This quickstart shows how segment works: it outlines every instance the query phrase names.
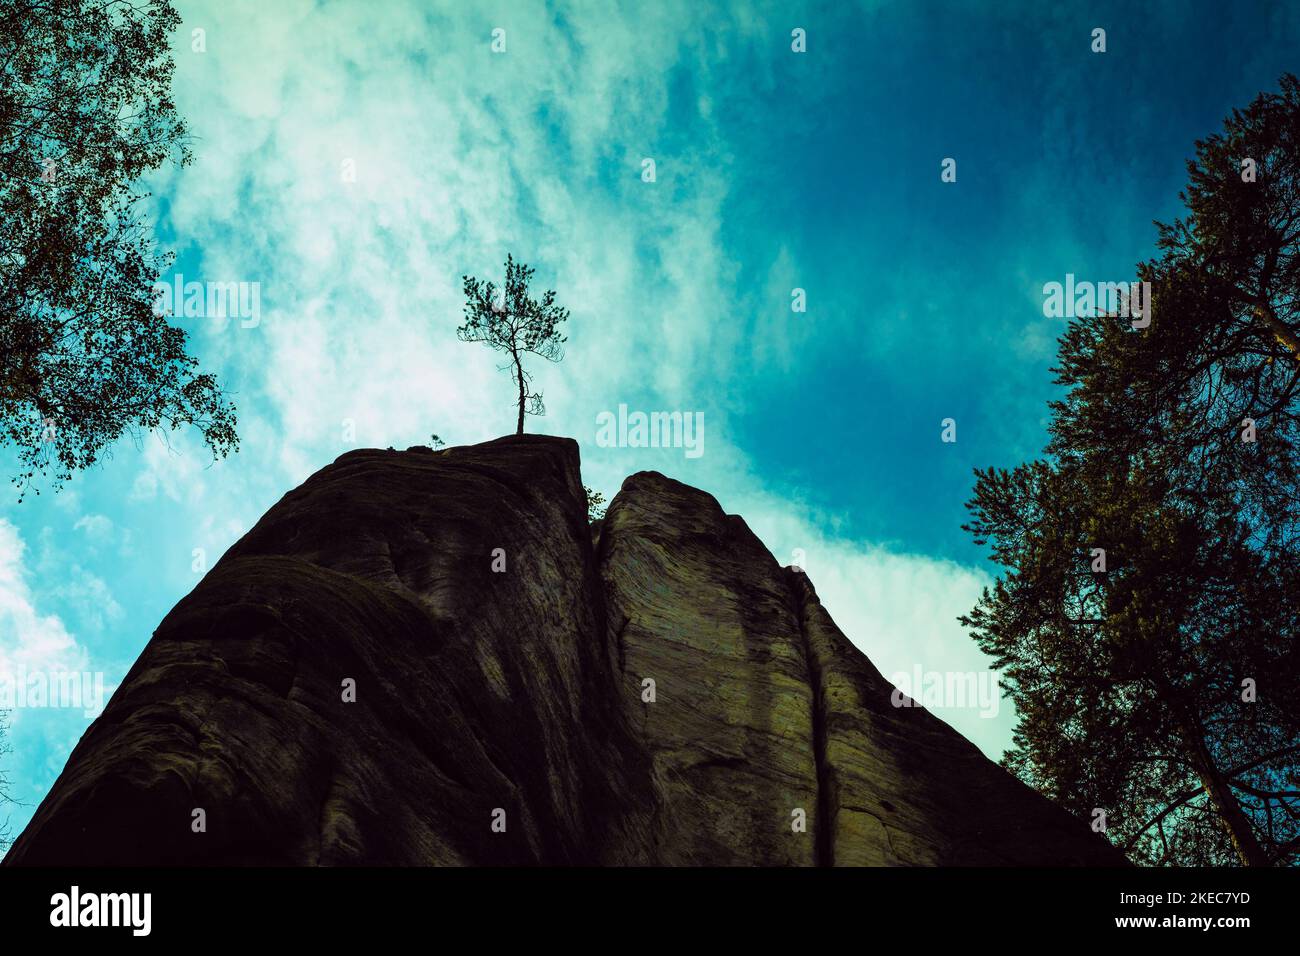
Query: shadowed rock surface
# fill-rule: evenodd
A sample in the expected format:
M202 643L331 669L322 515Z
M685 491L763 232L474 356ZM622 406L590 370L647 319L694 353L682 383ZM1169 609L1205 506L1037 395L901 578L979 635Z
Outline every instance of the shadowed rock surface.
M285 496L167 616L5 859L5 864L493 864L534 863L741 865L1120 864L1124 860L1101 837L993 764L960 735L921 708L893 708L890 685L829 619L805 574L781 568L739 517L725 515L712 496L651 472L630 476L597 527L588 526L576 443L566 439L521 435L461 449L350 452ZM806 813L807 832L791 829L795 810ZM206 833L192 829L195 809L204 810ZM497 809L505 810L506 832L491 828ZM343 699L346 681L355 681L355 702Z

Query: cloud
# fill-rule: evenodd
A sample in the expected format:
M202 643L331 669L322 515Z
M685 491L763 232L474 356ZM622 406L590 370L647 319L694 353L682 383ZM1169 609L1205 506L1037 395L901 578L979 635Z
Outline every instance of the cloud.
M24 565L25 544L17 528L8 519L0 518L0 675L14 675L22 670L63 671L85 669L87 655L57 615L39 613Z
M63 569L56 582L44 588L43 597L59 602L75 619L83 631L102 632L106 624L122 619L124 611L103 579L79 564L74 564Z
M6 704L10 706L8 733L12 754L5 760L10 796L16 803L4 809L15 832L25 825L38 802L44 797L88 723L115 688L92 663L91 655L60 615L41 609L53 593L33 586L33 578L49 578L27 565L27 547L18 529L8 520L0 517L0 680L3 684ZM98 614L112 616L122 613L103 588L103 582L78 567L59 578L53 592L82 590L86 598L95 597ZM62 686L66 676L76 674L81 694L70 699L56 698L55 687ZM34 706L25 696L34 683L45 688L45 706Z
M203 500L207 491L207 484L204 478L209 461L206 457L199 437L193 430L178 432L170 435L152 434L145 437L138 458L138 466L127 498L133 502L153 501L161 494L170 501L193 503Z
M367 7L332 7L330 16L306 19L311 5L292 6L269 19L262 3L234 3L187 13L186 26L205 25L209 52L195 55L179 31L177 97L199 140L195 166L163 175L168 219L201 254L202 279L261 281L265 318L256 330L202 320L192 328L206 357L220 357L242 395L241 422L274 426L280 468L296 477L338 445L343 420L356 422L358 444L397 445L456 430L466 439L489 438L509 428L510 393L495 356L456 341L462 272L494 276L509 250L539 267L539 281L554 281L573 305L575 331L565 375L540 368L539 381L548 394L568 398L572 381L586 394L616 395L628 380L686 399L739 333L727 288L734 269L718 236L726 190L716 130L701 116L689 150L664 145L676 63L708 64L683 45L702 15L686 5L654 16L675 28L656 30L582 7L565 13L565 30L540 10L500 9L510 39L507 54L489 52L491 21L469 7L426 17L418 4L391 5L381 26ZM659 159L659 182L640 182L640 159L652 153ZM159 491L157 473L143 474L133 494L145 500ZM355 182L341 174L345 159L355 164Z
M80 517L74 524L74 530L79 530L84 532L88 540L95 542L104 542L111 539L114 529L113 520L104 515L98 514L87 514Z

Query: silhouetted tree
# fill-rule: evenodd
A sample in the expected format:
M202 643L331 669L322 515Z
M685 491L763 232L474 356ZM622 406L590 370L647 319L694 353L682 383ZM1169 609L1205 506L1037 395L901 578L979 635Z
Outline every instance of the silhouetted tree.
M566 338L559 334L559 326L568 319L568 310L555 305L555 290L547 290L539 300L530 297L528 287L535 270L508 257L505 264L505 285L501 290L492 282L464 275L465 323L457 329L458 338L466 342L483 342L494 350L507 352L511 360L501 370L509 370L518 392L517 434L523 434L525 414L543 415L545 411L541 393L530 393L531 376L523 366L523 355L532 354L553 362L561 361Z
M146 195L133 185L139 177L174 156L187 164L186 127L177 116L169 88L174 67L167 43L179 16L167 0L133 4L103 0L0 0L0 435L18 449L23 472L14 479L23 488L53 469L55 486L91 463L122 433L190 423L198 425L215 456L237 448L234 414L211 375L197 372L197 362L185 352L186 335L155 313L153 285L171 261L156 250L139 206Z
M1300 524L1297 329L1300 320L1295 248L1300 229L1300 89L1288 75L1279 94L1263 95L1227 120L1224 133L1197 143L1186 192L1187 219L1159 227L1160 256L1137 270L1153 289L1153 323L1140 331L1118 316L1073 318L1060 340L1056 373L1067 395L1055 403L1046 460L978 473L968 529L1008 570L963 621L1001 669L1021 718L1005 762L1010 769L1087 819L1103 808L1111 838L1147 863L1269 865L1300 858L1300 624Z

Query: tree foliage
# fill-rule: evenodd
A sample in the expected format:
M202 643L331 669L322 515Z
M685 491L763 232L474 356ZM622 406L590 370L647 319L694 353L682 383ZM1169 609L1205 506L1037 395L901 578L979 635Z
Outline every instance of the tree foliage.
M197 425L215 456L237 448L234 413L212 375L198 371L197 361L186 353L186 334L155 312L153 285L172 260L157 250L141 207L147 196L135 183L170 158L190 162L186 129L171 99L172 60L168 37L180 18L168 0L134 3L105 0L0 0L0 435L17 449L22 470L15 480L24 490L39 476L52 476L55 486L92 463L119 437L163 426Z
M464 275L465 323L457 329L458 338L466 342L480 342L509 355L509 362L502 369L509 370L517 390L517 434L523 434L525 414L544 415L545 409L540 392L531 392L531 375L523 366L523 356L531 354L555 363L562 360L565 338L558 329L567 320L569 311L555 304L556 291L545 291L539 301L529 295L529 285L535 270L523 263L516 263L509 254L505 264L505 286L500 289L492 282Z
M1086 819L1104 808L1111 838L1146 863L1269 865L1300 860L1300 661L1296 646L1300 605L1300 493L1297 480L1300 295L1296 242L1300 234L1300 84L1286 75L1277 94L1265 94L1228 118L1223 131L1197 143L1185 191L1186 217L1158 227L1158 256L1137 270L1154 294L1151 326L1137 331L1121 316L1075 317L1060 340L1056 373L1066 397L1054 403L1046 458L1014 468L978 471L968 529L1007 570L963 621L1000 668L1022 716L1006 766Z
M583 486L587 505L587 514L589 523L603 518L606 512L606 500L603 494L598 491L587 486Z

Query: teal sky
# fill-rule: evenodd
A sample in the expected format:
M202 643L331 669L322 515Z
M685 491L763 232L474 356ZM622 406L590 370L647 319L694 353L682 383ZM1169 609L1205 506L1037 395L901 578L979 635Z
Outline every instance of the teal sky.
M987 664L957 623L995 570L960 530L974 467L1017 464L1044 445L1054 341L1064 322L1042 316L1042 283L1075 276L1122 282L1154 247L1152 220L1174 217L1192 143L1300 63L1300 7L1254 3L1037 3L531 3L210 0L178 3L185 21L175 38L177 104L194 131L195 164L153 177L157 230L186 280L260 282L261 322L180 318L204 364L218 372L239 407L242 452L213 465L191 431L127 442L56 496L0 501L0 670L101 670L110 689L121 679L162 617L197 583L196 548L207 568L282 495L349 448L480 442L513 430L511 386L491 352L456 341L462 273L498 278L507 251L537 267L537 279L572 310L564 364L536 369L549 411L527 427L580 442L586 482L612 497L626 474L652 468L712 492L728 512L741 513L784 565L798 549L830 613L887 677L901 671L983 671ZM13 829L24 825L89 722L81 710L20 708L11 713ZM596 416L619 407L704 413L704 452L596 446ZM937 712L995 758L1008 742L1015 717L1006 703L992 719L972 707ZM806 289L807 313L791 312L791 289ZM957 442L940 442L940 421L956 419ZM807 30L807 53L791 52L793 28ZM1090 51L1093 28L1107 30L1107 52ZM957 182L940 182L945 157L957 160ZM642 159L655 159L657 181L642 182ZM505 29L506 52L491 51L493 29Z

